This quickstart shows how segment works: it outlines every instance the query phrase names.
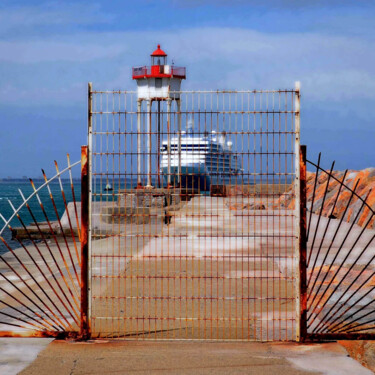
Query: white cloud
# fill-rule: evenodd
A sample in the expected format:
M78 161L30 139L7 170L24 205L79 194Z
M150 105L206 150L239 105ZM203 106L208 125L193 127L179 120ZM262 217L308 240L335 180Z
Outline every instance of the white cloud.
M59 61L74 62L86 62L92 60L103 58L110 59L116 56L125 50L124 46L118 44L102 45L96 44L94 40L90 42L82 44L73 40L73 38L69 38L65 41L38 40L6 42L8 41L0 42L0 50L5 51L0 57L0 61L24 64L31 64L45 62L55 62Z
M268 0L264 2L257 0L173 0L173 3L184 7L195 6L201 6L206 4L226 6L239 6L250 5L256 7L262 7L293 8L320 7L324 6L327 7L338 6L353 5L353 0ZM357 5L371 4L372 0L356 0Z
M57 2L47 2L38 6L13 6L0 8L0 34L9 31L16 31L20 29L24 31L31 27L59 25L87 25L97 23L97 24L110 22L115 17L107 13L101 12L99 5L92 3L66 3L62 6Z
M365 39L352 38L316 33L264 33L246 29L224 28L191 28L173 32L163 31L84 33L62 36L56 41L51 37L10 42L0 42L0 49L7 51L0 55L0 61L20 67L27 66L35 72L23 84L23 97L28 93L37 102L69 100L69 95L59 96L62 91L76 90L76 84L92 80L97 88L110 89L135 88L135 84L131 82L131 66L149 64L149 55L159 42L176 64L188 66L188 77L183 87L191 89L208 89L229 88L234 89L291 88L296 80L301 80L304 98L311 103L325 103L329 101L345 107L341 102L353 100L375 100L375 68L371 62L375 60L375 51L372 47L372 42ZM17 89L13 82L4 78L4 82L0 87L0 100L7 102L17 99ZM57 63L62 64L67 72L63 80L53 68ZM38 75L44 76L43 82L38 81ZM8 94L12 87L14 97ZM51 95L46 94L50 89Z

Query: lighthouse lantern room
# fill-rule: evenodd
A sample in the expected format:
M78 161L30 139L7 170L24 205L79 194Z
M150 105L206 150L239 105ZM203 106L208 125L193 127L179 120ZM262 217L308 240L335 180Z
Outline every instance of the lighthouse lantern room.
M167 54L158 45L156 50L151 55L151 66L146 66L134 67L132 70L132 78L137 81L138 90L137 113L137 160L138 188L142 188L141 174L142 152L142 138L141 124L142 102L146 100L147 106L147 128L146 132L147 142L146 158L147 172L147 183L146 188L152 188L152 160L151 156L152 152L151 138L152 130L152 105L155 100L158 104L157 128L158 140L157 149L158 163L160 159L160 131L161 127L160 118L160 107L161 101L167 101L167 121L169 129L171 113L171 103L174 99L177 105L178 125L178 174L180 183L181 167L181 107L180 92L182 79L186 79L186 68L167 64ZM171 154L170 140L171 133L168 129L168 187L171 183ZM161 167L158 164L157 168Z
M177 67L173 65L168 65L167 60L167 54L158 45L156 50L151 55L151 66L133 67L132 78L137 81L138 91L138 99L149 100L165 100L169 98L174 99L178 99L181 86L181 81L186 78L186 67Z

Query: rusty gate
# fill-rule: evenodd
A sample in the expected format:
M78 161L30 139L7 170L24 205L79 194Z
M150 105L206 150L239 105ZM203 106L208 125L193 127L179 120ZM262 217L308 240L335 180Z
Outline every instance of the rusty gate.
M137 339L257 340L299 340L299 227L300 223L299 196L299 89L268 91L204 91L174 92L167 100L139 101L135 92L119 91L94 91L89 85L89 142L91 194L89 241L89 313L92 336ZM283 204L287 197L296 203L292 208Z
M56 174L49 178L43 171L41 180L32 181L8 202L0 200L0 218L4 224L0 229L0 337L68 337L82 339L104 337L149 340L161 339L232 340L291 340L374 339L375 325L375 267L375 213L374 209L375 193L370 189L375 173L369 169L358 172L322 168L320 155L316 163L306 159L306 146L299 146L299 90L250 91L178 92L171 100L142 103L130 92L93 91L89 84L89 145L82 147L81 160L71 164L68 154L66 167L60 168L55 161ZM81 165L81 179L74 178L74 170Z

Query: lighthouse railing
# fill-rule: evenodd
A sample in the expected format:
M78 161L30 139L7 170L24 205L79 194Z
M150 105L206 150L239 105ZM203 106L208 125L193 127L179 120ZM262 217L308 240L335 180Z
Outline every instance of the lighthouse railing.
M133 67L132 70L132 75L133 79L134 79L150 75L159 74L165 74L174 76L179 77L185 77L186 75L186 68L184 67L170 66L170 67L169 71L168 71L164 69L164 65L160 66L147 66Z

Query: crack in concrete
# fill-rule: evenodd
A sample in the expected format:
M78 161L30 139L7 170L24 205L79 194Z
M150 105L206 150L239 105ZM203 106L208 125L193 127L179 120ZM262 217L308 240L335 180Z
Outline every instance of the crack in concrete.
M76 359L73 361L73 365L71 371L69 375L74 375L74 372L76 368L78 361L78 359Z

